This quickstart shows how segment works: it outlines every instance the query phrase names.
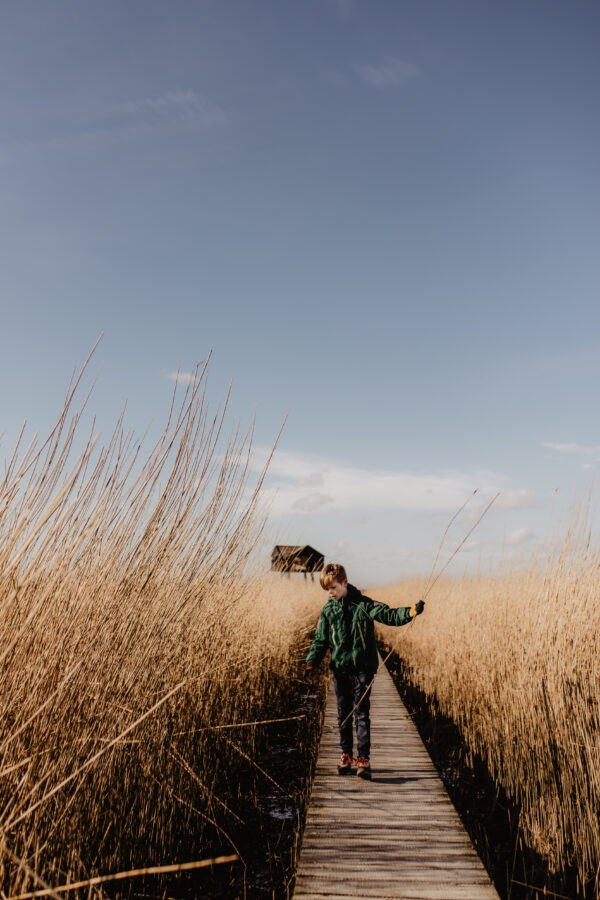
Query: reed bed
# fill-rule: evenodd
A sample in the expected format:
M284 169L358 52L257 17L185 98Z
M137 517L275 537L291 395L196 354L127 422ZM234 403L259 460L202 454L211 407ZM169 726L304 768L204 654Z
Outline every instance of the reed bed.
M496 576L439 581L428 600L425 614L404 629L380 628L380 638L401 656L406 676L459 725L469 751L484 758L493 777L520 806L520 829L524 840L549 863L550 871L561 872L571 865L589 895L597 896L600 857L600 592L598 585L599 554L591 548L589 536L575 528L559 554L552 554L544 568L534 563L527 571L504 572ZM415 579L372 591L372 595L394 606L411 605L425 594L428 582Z
M198 369L185 388L176 389L163 433L149 450L124 428L122 417L108 443L101 447L93 431L82 441L83 408L73 411L81 375L70 386L61 415L47 440L16 448L0 484L0 887L6 898L52 888L129 869L199 860L206 854L244 857L228 831L237 823L235 773L242 759L252 758L255 728L244 724L288 710L287 695L298 676L298 657L323 600L315 587L295 584L282 592L281 579L251 577L248 566L264 525L258 503L262 476L248 484L251 432L224 437L226 403L213 414L205 401L205 369ZM104 896L99 884L83 887L81 896ZM235 732L219 727L238 722ZM127 893L127 880L117 890Z

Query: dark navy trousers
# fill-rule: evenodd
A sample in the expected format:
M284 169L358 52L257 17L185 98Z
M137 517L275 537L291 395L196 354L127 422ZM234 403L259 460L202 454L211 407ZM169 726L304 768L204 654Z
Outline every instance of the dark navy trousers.
M340 742L342 753L347 753L352 757L353 749L353 741L352 710L358 704L354 714L357 736L357 749L359 757L370 758L370 690L363 696L374 676L365 674L348 675L334 673L333 678L337 701L338 719L338 724L340 728Z

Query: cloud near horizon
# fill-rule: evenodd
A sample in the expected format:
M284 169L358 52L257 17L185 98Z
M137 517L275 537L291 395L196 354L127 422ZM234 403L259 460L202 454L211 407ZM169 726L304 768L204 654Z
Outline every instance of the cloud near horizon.
M521 508L530 508L536 506L536 498L532 491L524 489L510 490L501 493L496 502L497 507L506 510Z
M518 528L511 531L507 537L506 542L509 546L514 547L519 546L528 542L534 538L534 534L530 531L524 528Z
M574 442L570 443L550 442L541 442L542 447L562 453L569 453L586 455L600 453L600 445L590 446L582 445Z
M285 451L276 451L271 463L264 493L274 515L288 515L295 512L310 512L336 510L446 510L459 508L477 487L482 498L500 491L506 480L504 476L485 470L478 470L471 473L456 471L442 471L423 474L414 472L363 468L341 464L326 458ZM510 509L533 505L534 499L532 492L524 490L506 491L503 509ZM251 468L261 472L268 455L266 448L253 449Z

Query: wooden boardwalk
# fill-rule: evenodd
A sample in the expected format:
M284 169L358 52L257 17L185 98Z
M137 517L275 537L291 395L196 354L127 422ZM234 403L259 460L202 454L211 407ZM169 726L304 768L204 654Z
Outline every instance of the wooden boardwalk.
M336 768L340 755L335 694L330 686L315 778L300 855L294 895L295 900L350 900L354 898L397 898L404 900L498 900L498 895L480 861L386 669L381 665L373 689L371 707L373 780L369 782L352 775L339 777Z

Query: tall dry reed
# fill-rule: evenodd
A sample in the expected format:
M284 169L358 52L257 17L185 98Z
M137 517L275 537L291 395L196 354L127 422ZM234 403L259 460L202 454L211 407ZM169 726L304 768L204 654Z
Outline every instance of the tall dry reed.
M557 872L574 865L582 883L596 879L600 864L600 596L598 581L600 556L591 548L588 535L575 527L559 555L553 554L545 569L533 564L527 571L505 572L496 576L440 581L428 600L425 614L405 629L381 628L381 638L401 656L411 681L439 703L439 708L459 725L468 747L486 760L491 774L521 806L520 828L525 839ZM427 582L415 580L372 591L373 595L394 606L411 605L423 595Z
M296 603L280 596L280 579L256 581L248 577L247 562L261 534L262 520L257 507L262 476L249 486L250 433L224 437L226 405L212 414L205 397L205 369L198 369L186 387L176 390L163 433L149 450L124 428L122 417L105 447L92 432L81 444L82 410L73 410L81 375L71 384L62 413L47 440L16 448L0 486L0 887L7 896L134 867L199 859L207 846L244 857L229 835L229 823L235 823L234 798L215 793L224 771L234 771L242 753L252 753L252 728L237 730L235 740L224 740L216 726L259 719L276 706L298 669L292 650L303 643L318 606L316 590L297 590Z

